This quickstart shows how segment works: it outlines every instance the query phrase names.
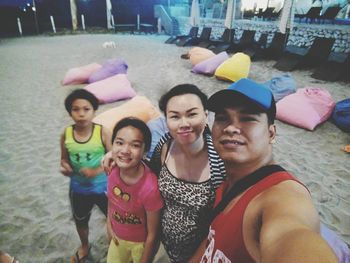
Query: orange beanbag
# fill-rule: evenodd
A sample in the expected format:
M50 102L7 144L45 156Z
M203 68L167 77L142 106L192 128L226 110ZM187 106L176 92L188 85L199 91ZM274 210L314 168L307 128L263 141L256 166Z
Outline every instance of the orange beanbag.
M108 110L96 116L93 121L96 123L100 124L107 128L112 132L114 127L117 122L123 118L128 117L136 117L142 120L147 123L150 120L160 117L161 115L157 108L149 101L146 97L137 95L130 100L114 108Z
M195 47L190 50L189 50L188 54L191 64L194 66L199 63L205 60L215 56L215 53L212 51L208 49L199 47Z

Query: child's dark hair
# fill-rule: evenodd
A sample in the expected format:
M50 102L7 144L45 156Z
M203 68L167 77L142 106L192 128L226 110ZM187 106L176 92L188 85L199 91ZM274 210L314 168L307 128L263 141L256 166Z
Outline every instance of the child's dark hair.
M84 99L90 102L92 106L95 111L98 109L99 103L97 98L93 94L88 91L84 89L77 89L73 91L66 97L64 104L65 102L65 107L68 113L71 114L72 105L75 100L78 99Z
M201 91L198 87L192 84L181 84L174 87L164 94L161 97L159 101L159 107L162 112L166 115L166 109L168 102L172 97L182 95L189 94L193 94L199 97L205 111L207 108L207 104L208 98L206 94Z
M120 130L125 127L130 126L140 130L143 135L144 139L145 147L145 152L149 151L152 137L151 132L149 128L144 121L141 120L137 118L131 117L128 117L121 119L115 126L113 130L112 139L112 145L119 130Z

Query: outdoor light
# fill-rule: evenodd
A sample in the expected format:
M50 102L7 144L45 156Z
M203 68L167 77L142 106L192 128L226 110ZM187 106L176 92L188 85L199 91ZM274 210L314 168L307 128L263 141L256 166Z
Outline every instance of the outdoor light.
M35 13L36 9L35 7L34 7L32 7L32 11L34 11Z

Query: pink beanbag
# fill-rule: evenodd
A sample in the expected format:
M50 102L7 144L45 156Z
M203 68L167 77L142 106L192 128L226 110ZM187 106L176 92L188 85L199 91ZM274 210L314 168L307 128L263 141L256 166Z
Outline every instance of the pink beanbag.
M100 69L99 69L92 74L90 76L88 80L89 84L97 81L102 80L117 74L126 74L127 72L128 66L124 60L120 59L110 59L105 62Z
M117 122L123 118L128 117L136 117L142 120L146 123L151 120L157 118L161 116L160 112L157 109L146 97L142 96L135 96L135 97L119 106L108 110L96 116L93 120L94 122L102 125L107 128L112 132L114 127Z
M320 88L316 88L306 87L308 88L299 89L293 94L287 96L280 100L276 105L276 115L277 119L299 127L304 128L311 131L314 130L317 125L325 121L329 118L332 113L335 106L335 103L330 94L327 90Z
M190 61L193 66L207 59L215 56L215 53L212 51L208 49L199 47L195 47L190 50L189 51L188 53Z
M108 103L120 100L134 97L136 94L135 90L131 86L131 84L127 78L126 74L119 74L114 76L113 76L100 81L95 82L86 86L85 89L89 91L95 95L98 99L100 103Z
M228 53L224 51L199 63L194 66L191 71L195 73L201 74L212 75L216 72L215 71L219 65L229 58Z
M94 63L92 63L87 65L79 67L72 68L67 71L64 77L64 78L61 82L62 85L70 85L87 83L90 76L92 74L98 70L102 67L100 64Z

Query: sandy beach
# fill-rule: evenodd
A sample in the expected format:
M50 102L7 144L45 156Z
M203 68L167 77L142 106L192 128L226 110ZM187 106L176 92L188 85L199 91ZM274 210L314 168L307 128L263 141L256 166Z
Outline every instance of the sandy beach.
M60 83L66 71L70 68L85 65L93 62L102 63L109 58L123 58L129 66L128 77L137 94L147 96L156 107L157 100L165 91L177 84L184 83L194 83L209 95L230 85L215 78L190 73L191 63L179 57L191 48L164 44L168 36L160 35L93 34L25 37L20 38L0 39L0 110L1 114L0 131L0 249L14 255L22 262L68 262L69 258L80 244L71 215L68 194L69 179L59 173L60 150L59 145L59 137L65 126L71 124L71 120L65 110L63 103L65 97L73 89L85 86L81 85L62 87ZM343 132L328 120L312 132L277 121L277 141L275 145L275 159L304 183L309 189L320 215L322 222L341 236L350 245L350 155L343 152L341 147L350 143L350 135ZM90 240L92 247L88 262L105 262L108 246L105 231L105 219L97 209L93 211L90 223ZM318 81L310 77L311 72L303 70L291 73L299 88L310 87L326 88L336 102L350 97L350 83ZM260 61L252 63L249 77L259 82L265 82L275 75L282 73L272 67L275 61ZM121 101L100 106L98 113L124 103ZM157 256L156 263L169 262L162 250ZM114 41L117 48L102 48L105 41Z

